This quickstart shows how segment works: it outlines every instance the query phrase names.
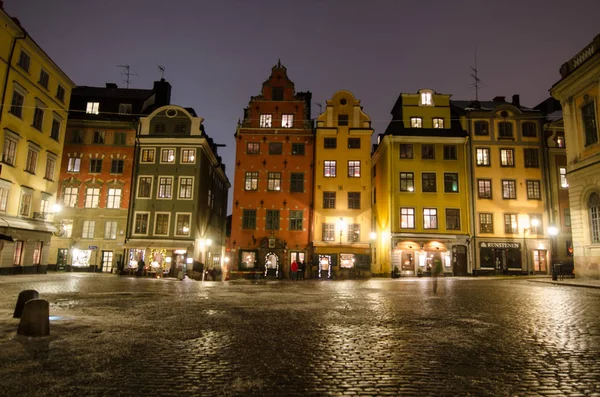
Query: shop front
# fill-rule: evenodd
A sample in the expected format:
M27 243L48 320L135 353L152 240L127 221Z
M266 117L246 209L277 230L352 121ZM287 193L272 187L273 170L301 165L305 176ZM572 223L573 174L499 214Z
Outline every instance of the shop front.
M410 240L398 239L392 244L392 277L411 276L430 276L437 260L441 261L443 272L445 276L462 276L467 275L467 270L468 264L466 240L446 240L412 239Z
M335 245L333 244L323 244L315 243L312 260L307 267L308 277L320 279L328 279L337 278L345 279L361 277L366 277L371 275L371 252L369 244L359 243L350 245L346 244Z
M143 248L132 247L128 243L126 250L127 263L124 270L128 274L136 274L140 261L143 261L144 265L142 275L155 278L168 277L180 277L185 275L187 268L193 265L193 248L187 243L167 246L154 246L150 245Z

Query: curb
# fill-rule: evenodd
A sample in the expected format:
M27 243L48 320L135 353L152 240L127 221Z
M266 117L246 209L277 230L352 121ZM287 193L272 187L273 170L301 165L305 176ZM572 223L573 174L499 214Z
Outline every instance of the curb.
M565 286L578 287L585 288L600 289L600 285L583 284L571 283L569 282L551 281L531 280L526 280L529 282L534 282L548 284L558 285Z

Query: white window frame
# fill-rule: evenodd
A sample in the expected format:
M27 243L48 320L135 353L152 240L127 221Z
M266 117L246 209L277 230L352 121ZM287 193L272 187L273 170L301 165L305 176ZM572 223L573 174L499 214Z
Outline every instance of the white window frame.
M148 236L149 234L150 218L150 212L148 211L136 211L134 213L132 229L132 235L141 236ZM136 233L136 229L137 217L139 215L145 215L143 214L147 215L146 233Z
M109 209L120 209L122 200L123 190L121 187L107 187L107 199L106 208ZM111 191L115 191L113 193L117 192L118 190L119 195L113 194L111 196Z
M100 187L90 186L86 186L85 189L85 193L84 208L88 209L93 208L99 208L101 189ZM98 191L98 195L92 194L91 196L89 193L90 188L91 189L93 194L97 188ZM90 197L91 201L88 200L88 197Z
M63 236L65 238L70 238L72 237L73 225L73 220L63 220L63 223L62 223L65 232Z
M423 119L420 117L411 117L410 120L410 124L411 128L423 128Z
M161 148L160 151L160 156L159 163L162 164L175 164L176 160L176 149L174 148ZM169 161L163 161L163 152L165 152L166 151L172 151L173 153L172 152L173 159ZM169 157L166 158L169 159Z
M47 156L46 163L45 174L44 178L50 181L54 181L54 177L56 166L56 159L53 158L49 156Z
M559 181L559 187L563 189L567 189L569 186L567 176L567 168L565 167L558 167Z
M70 157L68 160L67 168L67 172L76 173L80 173L81 169L81 158L79 157Z
M194 148L181 148L180 159L180 163L183 164L195 164L196 162L196 149ZM188 155L188 159L186 162L184 153L189 151Z
M272 114L260 114L259 123L259 127L262 128L272 128Z
M43 241L35 241L34 244L34 248L32 258L32 264L35 265L40 265L41 263L43 251Z
M444 118L438 117L436 117L432 119L433 124L433 128L436 129L444 129Z
M104 239L107 240L116 240L118 227L118 221L110 220L105 221L104 235Z
M154 180L154 176L152 175L139 175L137 180L136 189L136 198L144 200L151 199L152 197L153 188ZM146 196L140 196L139 194L140 186L140 182L141 178L150 178L150 183L151 181L149 194L146 198Z
M93 239L95 234L95 220L84 220L82 226L82 239Z
M65 207L75 208L77 206L78 202L79 191L79 187L75 186L63 186L62 200ZM66 190L69 189L69 201L65 200L66 194ZM73 192L74 191L77 193L73 194Z
M293 128L294 124L294 115L292 114L282 114L281 125L282 128Z
M24 217L30 217L31 215L33 196L33 190L25 189L22 188L20 200L19 205L19 216ZM27 213L23 213L24 204L27 199L28 201L28 209ZM28 199L25 198L28 197Z
M12 138L5 135L3 150L2 161L7 164L13 165L14 166L16 162L18 145L18 140ZM9 150L8 155L7 154L7 149ZM8 142L8 148L6 147Z
M433 93L430 91L422 91L418 94L420 94L419 99L419 105L422 106L434 106L433 99Z
M147 164L154 164L156 161L156 149L154 148L141 148L140 155L140 163ZM144 161L143 158L143 152L145 151L152 152L152 161Z
M153 231L152 235L155 236L169 236L170 228L170 224L171 214L170 212L160 211L156 211L154 215ZM157 220L159 215L167 215L168 223L167 221L166 233L157 233Z
M192 200L194 196L194 186L195 180L194 176L183 176L178 178L178 193L177 198L181 200ZM190 197L185 197L181 195L182 192L181 187L182 189L182 185L181 183L182 179L191 179L192 183L191 184L190 193Z
M99 114L99 102L87 102L86 107L86 114Z
M157 179L157 188L156 199L159 200L172 200L173 198L174 178L173 176L161 176L159 175ZM161 191L161 179L170 179L171 183L170 186L169 197L160 197Z
M0 212L6 212L7 208L8 200L10 196L10 188L4 187L0 187Z
M190 212L176 212L175 214L174 235L175 236L181 236L186 237L190 236L191 232L192 213ZM188 228L188 232L180 234L177 229L178 221L178 220L180 216L189 216Z
M35 175L37 170L37 166L39 155L39 149L36 148L31 145L28 148L26 163L25 167L25 171Z

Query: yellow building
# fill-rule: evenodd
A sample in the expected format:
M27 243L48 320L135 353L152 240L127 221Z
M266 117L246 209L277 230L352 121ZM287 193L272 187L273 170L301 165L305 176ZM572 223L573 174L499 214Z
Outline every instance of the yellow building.
M0 175L0 256L0 274L45 272L51 235L56 229L52 223L51 211L55 203L70 94L74 84L68 77L36 43L19 23L0 8L0 17L3 28L0 32L0 65L2 101L2 109L0 113L0 131L3 148Z
M600 279L600 146L598 120L600 113L600 34L594 40L560 68L561 79L551 89L552 96L561 102L567 146L567 173L574 258L575 273L576 277Z
M370 198L371 184L370 142L373 131L370 119L363 111L359 101L348 91L339 91L327 102L325 111L317 118L314 172L314 183L313 248L312 271L316 271L317 277L327 278L336 277L347 277L358 272L371 270L370 236L371 230L370 222L371 216Z
M469 189L467 168L467 134L453 119L449 101L451 96L424 89L414 94L403 93L399 97L392 111L393 118L383 135L379 135L379 142L373 154L373 186L372 199L373 225L376 230L374 256L376 273L408 276L413 275L428 274L437 259L441 260L445 274L466 275L468 270L467 248L470 231Z
M474 255L474 265L472 269L474 274L547 274L549 270L551 247L547 229L549 225L545 203L547 184L544 175L543 158L540 152L543 115L541 111L521 106L518 94L514 95L511 103L498 96L491 101L451 101L452 106L459 112L462 127L469 132L470 140L471 176L473 208L473 237L471 241L471 249Z

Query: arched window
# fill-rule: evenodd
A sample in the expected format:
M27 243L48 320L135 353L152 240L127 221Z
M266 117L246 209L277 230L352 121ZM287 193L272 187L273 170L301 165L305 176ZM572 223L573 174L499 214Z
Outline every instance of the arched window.
M590 225L591 237L592 243L600 243L600 196L597 192L590 195L588 202L588 207L590 219Z

